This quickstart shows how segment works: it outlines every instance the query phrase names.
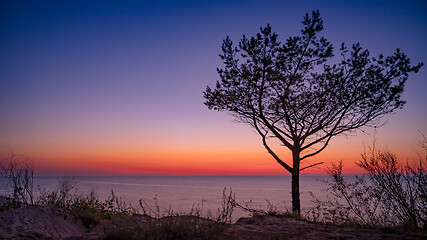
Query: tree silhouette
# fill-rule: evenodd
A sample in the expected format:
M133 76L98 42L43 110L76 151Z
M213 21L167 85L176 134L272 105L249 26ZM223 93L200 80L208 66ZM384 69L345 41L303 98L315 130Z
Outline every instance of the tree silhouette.
M234 47L229 37L223 41L221 58L226 67L217 69L221 80L217 82L214 90L208 86L204 94L206 100L205 105L210 109L230 112L241 122L251 125L261 137L263 145L276 161L292 175L292 208L294 212L300 213L299 173L303 170L322 163L321 162L306 166L301 165L302 161L323 151L328 145L332 137L367 127L380 126L380 117L402 107L405 103L400 97L409 72L418 72L423 63L411 67L409 58L398 49L392 56L386 57L382 55L376 58L369 58L369 50L363 50L359 44L354 44L349 50L343 43L340 49L341 59L333 59L333 47L325 38L316 36L323 28L323 22L318 11L313 11L312 15L305 14L301 36L289 37L283 44L278 41L278 35L272 31L269 24L254 37L241 39L238 46ZM285 162L271 146L275 139L292 152L292 164ZM328 60L335 60L334 64L328 64Z

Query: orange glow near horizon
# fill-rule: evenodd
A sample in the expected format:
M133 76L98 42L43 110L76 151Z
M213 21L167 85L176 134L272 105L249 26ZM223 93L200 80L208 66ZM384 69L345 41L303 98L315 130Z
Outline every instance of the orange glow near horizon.
M279 165L263 148L258 148L249 152L235 151L212 152L204 151L158 151L125 153L120 151L112 152L80 154L42 154L29 159L35 161L36 175L274 175L289 174L286 170ZM361 170L353 163L360 159L360 153L354 153L349 149L343 149L340 151L326 151L311 159L303 160L302 167L321 161L325 162L324 164L302 171L301 174L324 174L327 167L333 162L344 161L344 173L357 173ZM285 157L285 161L289 164L292 163ZM346 152L349 157L344 157Z
M77 138L69 140L57 139L41 141L34 143L16 139L18 148L12 149L34 162L35 174L39 176L50 175L72 175L76 176L85 175L280 175L289 173L274 160L263 147L259 140L259 136L251 132L249 127L239 124L229 123L230 129L207 132L202 133L211 136L202 140L200 131L185 135L176 130L176 134L168 136L163 132L157 132L157 139L150 141L127 138L126 141L114 135L100 137L88 138L83 141ZM302 171L301 174L326 174L326 169L332 164L343 160L343 172L348 174L353 173L360 173L361 169L354 164L361 159L361 154L371 146L373 135L362 136L340 137L333 139L328 147L320 154L302 161L301 168L319 162L324 162L324 164ZM412 148L416 145L416 141L400 138L401 139L389 138L387 134L378 134L378 145L384 149L396 154L401 161L406 161L407 158L414 159ZM283 147L276 146L276 151L287 164L291 165L291 156L289 150ZM159 141L163 138L169 141ZM379 141L386 138L388 141Z

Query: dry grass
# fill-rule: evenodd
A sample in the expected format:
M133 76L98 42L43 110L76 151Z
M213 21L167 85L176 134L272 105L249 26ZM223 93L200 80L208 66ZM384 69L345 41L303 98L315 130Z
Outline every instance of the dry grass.
M153 204L149 204L146 200L140 199L140 205L144 215L147 219L146 223L142 224L126 221L115 221L113 228L104 229L104 239L147 239L151 240L186 239L217 239L224 230L226 225L231 222L231 217L234 207L235 200L234 195L231 190L227 192L224 188L223 197L223 203L214 216L209 210L206 217L202 217L203 213L203 201L199 204L194 205L188 213L176 213L170 208L162 209L159 205L156 197L153 198Z

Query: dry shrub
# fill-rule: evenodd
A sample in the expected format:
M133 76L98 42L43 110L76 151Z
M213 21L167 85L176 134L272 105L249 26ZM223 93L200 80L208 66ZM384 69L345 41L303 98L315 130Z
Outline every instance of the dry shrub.
M345 181L342 172L342 161L338 164L334 164L329 168L328 173L332 178L332 181L325 181L328 185L328 191L334 198L333 200L321 201L316 199L317 208L313 210L309 216L312 220L316 220L336 224L355 224L367 226L400 227L405 230L427 230L427 142L424 137L421 146L425 153L425 157L418 153L419 158L416 164L410 164L408 161L403 165L398 162L396 155L386 151L375 151L375 140L370 154L362 154L362 160L356 164L366 172L363 176L357 176L356 181L350 182Z
M7 208L17 208L23 206L34 205L34 200L33 189L34 171L33 164L26 159L24 159L22 155L16 154L12 151L9 151L9 156L6 158L0 161L0 175L6 178L7 182L5 191L7 196L11 201L6 202Z

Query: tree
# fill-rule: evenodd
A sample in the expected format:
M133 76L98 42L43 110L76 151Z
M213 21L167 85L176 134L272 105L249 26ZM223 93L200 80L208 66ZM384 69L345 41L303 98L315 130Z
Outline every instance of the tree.
M392 56L387 57L369 58L369 50L363 50L359 43L355 44L349 50L343 42L340 49L342 58L329 65L327 60L333 60L333 46L323 37L317 37L323 28L323 22L318 11L313 11L312 15L305 14L301 36L289 37L283 44L278 41L278 35L272 31L269 24L254 37L248 39L244 35L236 48L228 36L223 42L221 58L226 67L217 69L221 80L216 83L216 87L212 89L208 86L204 94L206 100L205 104L209 109L231 112L236 119L253 127L260 136L264 147L273 158L292 175L292 208L294 212L300 213L299 173L303 170L317 165L321 162L306 166L301 165L302 161L319 153L325 149L333 137L367 127L380 126L380 117L402 107L406 103L400 98L409 72L418 72L423 63L411 67L409 58L398 49ZM275 140L292 152L292 164L285 162L276 152L271 143Z

